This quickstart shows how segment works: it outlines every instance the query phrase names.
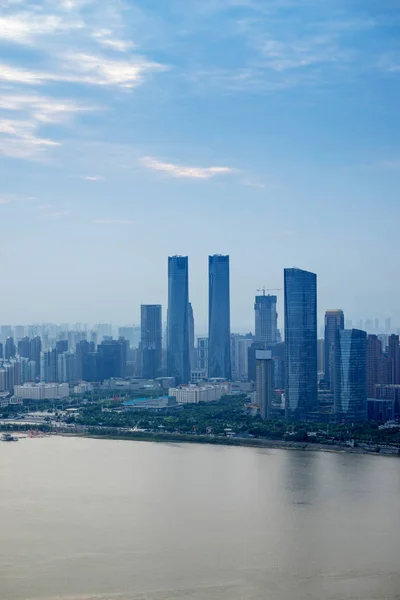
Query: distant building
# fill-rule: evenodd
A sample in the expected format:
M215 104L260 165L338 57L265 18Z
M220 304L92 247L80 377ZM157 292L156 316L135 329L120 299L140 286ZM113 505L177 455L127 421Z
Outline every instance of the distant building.
M231 379L230 341L230 285L229 256L219 255L209 256L209 337L208 358L209 378L223 378L229 380Z
M265 295L265 291L262 296L256 296L254 308L255 312L255 342L264 342L267 344L273 344L277 343L277 321L278 317L277 312L277 296L271 295Z
M190 367L191 371L197 367L197 358L195 348L195 330L193 309L192 305L189 301L188 308L188 325L189 345Z
M375 387L375 393L374 397L377 399L386 400L393 400L395 405L395 416L400 416L400 384L377 384Z
M44 383L39 383L37 384L25 384L21 386L15 386L14 391L14 396L23 400L48 400L65 398L69 396L69 388L68 384L64 383L59 384L55 383L48 384Z
M58 381L57 369L58 365L58 354L55 348L44 351L40 354L40 378L41 382L48 383L53 383Z
M335 357L335 350L336 330L344 330L344 312L340 309L335 309L333 310L327 310L325 314L325 330L324 345L325 357L324 380L328 388L329 389L334 390L334 371L335 367L334 363Z
M190 359L188 310L189 302L188 275L188 257L182 256L173 256L168 258L168 304L167 327L167 373L169 377L174 377L178 383L188 383L190 379Z
M216 401L226 394L228 389L226 385L209 385L205 386L186 386L171 388L169 389L168 396L175 397L178 404L184 404Z
M256 393L257 403L260 408L261 417L264 419L268 418L273 408L272 404L273 396L273 363L271 351L261 350L256 350Z
M317 278L315 274L296 268L284 270L285 294L285 319L286 391L285 395L286 409L286 418L290 420L307 420L309 413L315 413L318 408L317 385Z
M16 345L15 345L13 337L7 337L4 348L5 359L7 360L16 356Z
M394 419L395 415L395 400L384 399L368 398L367 405L367 416L369 421L385 422Z
M334 398L335 413L338 420L355 421L365 421L367 418L367 378L366 367L367 345L367 335L365 331L355 329L347 330L338 330L336 331L335 354L335 375Z
M66 383L73 382L77 380L76 373L76 360L75 353L71 351L67 351L58 355L58 361L57 370L58 382L62 383Z
M232 334L231 337L231 357L232 379L234 381L247 380L248 376L248 350L255 340L251 334L246 335Z
M208 376L208 338L200 337L197 340L197 369L202 370L206 370Z
M197 384L200 382L207 381L208 377L208 371L204 369L195 369L191 371L191 384Z
M140 343L141 363L141 367L142 377L149 379L154 379L160 376L162 367L162 309L161 305L141 305L141 339Z
M379 366L382 355L382 343L375 334L371 334L367 336L367 357L366 359L367 363L366 367L367 371L367 394L368 398L375 398L375 386L380 380Z
M126 347L125 340L120 339L118 340L105 340L100 344L98 346L97 350L101 358L100 360L101 366L100 381L117 377L125 377L126 361Z
M388 343L388 356L391 361L391 384L400 384L400 354L399 335L393 334L389 336Z

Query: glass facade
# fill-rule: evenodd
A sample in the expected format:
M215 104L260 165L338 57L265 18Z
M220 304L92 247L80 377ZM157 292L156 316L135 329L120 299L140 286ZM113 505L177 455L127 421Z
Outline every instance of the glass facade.
M141 365L141 373L143 378L148 379L155 379L161 375L162 361L162 309L161 305L141 305L141 339L140 343Z
M255 342L264 342L268 344L275 344L277 341L277 319L278 317L276 308L277 304L277 296L266 295L256 296L254 308L255 310Z
M209 256L209 337L208 360L209 378L220 378L231 379L230 336L230 286L229 263L229 256L217 255Z
M173 256L168 258L168 305L167 328L167 364L168 376L175 377L177 385L183 383L188 383L190 379L189 323L188 314L189 301L188 298L188 257L180 256Z
M294 268L284 270L285 316L285 346L286 368L286 418L290 420L307 420L309 414L317 411L318 407L317 384L317 276L313 273Z
M338 420L357 421L365 421L367 418L367 385L366 368L367 346L367 335L365 331L354 329L340 330L336 331L335 356L335 386L334 398L335 412Z
M334 390L334 370L335 350L336 330L344 330L344 314L342 310L338 309L339 310L330 310L326 311L325 316L324 353L325 351L324 370L324 380L329 389Z

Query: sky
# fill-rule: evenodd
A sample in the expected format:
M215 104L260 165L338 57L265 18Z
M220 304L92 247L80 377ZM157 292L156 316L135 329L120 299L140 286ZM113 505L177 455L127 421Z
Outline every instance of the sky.
M282 290L284 267L298 267L318 273L318 314L330 308L343 308L348 319L391 317L400 326L400 264L399 241L400 207L400 12L397 0L115 0L0 0L0 225L2 248L0 298L0 323L69 322L138 323L141 303L162 303L166 314L168 254L189 255L190 293L198 332L206 330L208 293L207 265L209 253L229 254L231 262L231 329L252 329L254 294L261 287ZM283 292L278 290L280 316L283 312Z

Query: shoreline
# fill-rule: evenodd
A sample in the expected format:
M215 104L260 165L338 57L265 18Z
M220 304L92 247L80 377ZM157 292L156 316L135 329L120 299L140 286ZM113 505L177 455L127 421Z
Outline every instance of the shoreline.
M334 453L344 453L361 455L388 456L400 457L399 452L394 449L391 452L386 449L382 449L378 452L358 446L353 448L348 446L342 446L304 442L293 442L282 440L243 438L212 438L208 436L197 436L176 434L160 433L149 434L143 433L138 433L115 435L109 434L87 433L63 433L55 434L67 437L82 437L86 438L131 441L138 441L160 443L177 443L200 444L243 447L279 449L302 451L327 452Z

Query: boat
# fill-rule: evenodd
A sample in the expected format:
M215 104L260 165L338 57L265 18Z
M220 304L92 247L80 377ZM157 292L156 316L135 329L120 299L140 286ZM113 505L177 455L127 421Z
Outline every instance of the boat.
M18 438L8 433L3 433L0 438L0 441L9 442L17 442L18 440Z

